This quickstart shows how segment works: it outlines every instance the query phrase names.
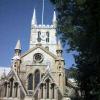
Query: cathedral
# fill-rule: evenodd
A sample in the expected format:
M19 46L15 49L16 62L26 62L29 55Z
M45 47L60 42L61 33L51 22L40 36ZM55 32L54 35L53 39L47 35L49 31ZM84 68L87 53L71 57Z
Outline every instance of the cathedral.
M57 23L55 10L54 12L52 21L52 25L45 25L43 24L39 25L37 24L36 13L35 8L34 11L31 24L31 32L30 37L29 48L26 52L22 54L22 52L20 40L18 40L14 50L14 55L12 58L11 68L10 72L6 75L3 75L0 81L0 100L70 100L77 95L77 85L73 84L74 83L67 79L67 75L65 73L65 63L63 58L62 55L63 52L61 44L59 40L56 35L57 30L56 32Z

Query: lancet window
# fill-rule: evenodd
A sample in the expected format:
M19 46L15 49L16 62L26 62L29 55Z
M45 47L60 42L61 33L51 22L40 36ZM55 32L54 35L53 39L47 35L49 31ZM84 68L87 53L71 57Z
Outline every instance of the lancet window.
M15 97L17 97L18 91L18 83L16 81L15 85L14 89L15 87Z
M5 92L4 96L6 97L7 93L7 82L5 82L4 85Z
M28 79L28 90L33 90L33 75L31 74L29 74Z
M38 70L35 71L34 82L34 88L36 88L40 81L40 71Z
M13 83L14 79L12 77L10 80L10 97L12 97L13 89Z

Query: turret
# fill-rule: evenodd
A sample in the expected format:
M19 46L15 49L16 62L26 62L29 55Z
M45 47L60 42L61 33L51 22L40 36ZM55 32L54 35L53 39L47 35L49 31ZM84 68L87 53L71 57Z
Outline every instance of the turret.
M36 12L34 7L34 11L32 19L32 25L37 25L36 13Z
M21 58L20 60L21 52L21 45L20 40L18 40L16 45L15 48L15 54L13 58L12 59L12 67L17 73L20 72L20 68Z
M57 25L57 23L56 12L54 11L52 23L55 28Z
M16 45L15 48L15 56L20 56L21 54L21 45L20 40L18 40Z
M64 88L65 84L65 78L64 65L64 63L65 65L64 60L62 56L62 51L63 53L62 46L60 40L58 40L57 43L56 54L57 52L57 59L55 61L56 65L56 69L57 73L58 73L56 77L58 77L57 83L58 83L59 88L61 92L61 94L65 94L64 93L65 86Z

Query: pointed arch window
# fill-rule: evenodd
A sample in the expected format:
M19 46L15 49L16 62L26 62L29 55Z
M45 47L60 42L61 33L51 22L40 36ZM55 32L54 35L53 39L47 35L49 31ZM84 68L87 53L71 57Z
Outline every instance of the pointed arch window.
M46 42L49 42L49 32L46 32L47 38L46 37Z
M4 96L6 97L7 93L7 82L4 83L5 92Z
M31 74L29 74L28 79L28 90L33 90L33 75Z
M40 71L38 70L35 71L34 84L34 90L36 88L40 81Z
M56 98L55 97L55 84L53 83L51 84L52 94L52 99Z
M15 97L17 97L18 91L18 83L16 82L14 87L15 89Z
M49 86L50 80L48 79L46 80L46 84L47 88L46 86L47 90L47 99L49 99Z
M40 38L41 32L39 30L38 35L37 41L40 42L41 42L41 36Z
M13 83L14 79L12 77L10 80L10 97L12 97L13 89Z
M40 88L41 90L41 98L43 98L43 93L44 93L43 89L43 85L45 84L42 83Z

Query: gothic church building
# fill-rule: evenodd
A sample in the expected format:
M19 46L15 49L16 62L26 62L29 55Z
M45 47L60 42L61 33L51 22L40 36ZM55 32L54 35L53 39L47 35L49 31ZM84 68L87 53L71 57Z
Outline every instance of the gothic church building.
M0 100L71 100L71 98L76 92L76 87L73 83L68 80L66 80L67 78L66 74L65 76L64 60L62 56L62 48L61 44L59 40L57 40L56 33L56 23L57 25L56 16L55 10L54 13L52 23L52 25L37 25L36 12L34 8L33 18L32 16L31 30L29 48L29 50L22 54L21 51L21 44L19 39L15 47L15 53L12 59L11 70L6 76L4 75L0 81Z

